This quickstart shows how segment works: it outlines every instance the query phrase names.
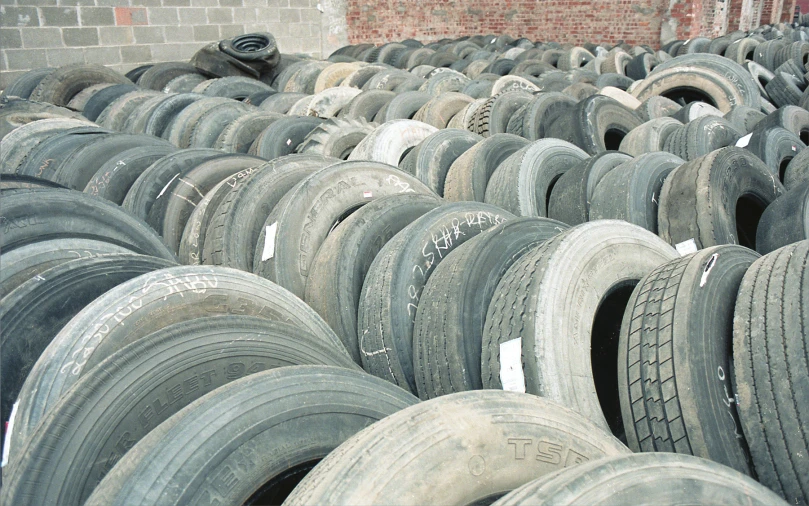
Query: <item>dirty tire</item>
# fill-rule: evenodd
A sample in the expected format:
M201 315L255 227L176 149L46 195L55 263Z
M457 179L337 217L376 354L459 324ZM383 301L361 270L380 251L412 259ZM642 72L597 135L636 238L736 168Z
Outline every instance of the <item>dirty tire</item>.
M762 254L767 254L787 245L809 239L809 220L807 220L807 201L809 197L809 183L802 184L786 192L766 208L757 227L756 246L757 251Z
M91 64L73 64L63 66L58 68L43 78L33 90L28 98L33 101L50 103L59 106L66 106L73 97L83 89L99 83L132 84L130 80L118 73L101 65Z

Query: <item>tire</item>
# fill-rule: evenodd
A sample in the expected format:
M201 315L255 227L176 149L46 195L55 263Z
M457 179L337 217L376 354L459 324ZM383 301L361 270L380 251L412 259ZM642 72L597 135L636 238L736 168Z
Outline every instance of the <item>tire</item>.
M364 283L358 316L358 332L359 348L364 369L374 375L392 382L411 392L416 392L413 368L413 329L420 296L431 274L446 255L470 238L514 216L492 205L465 202L443 205L427 213L403 229L380 250L370 267Z
M81 127L70 128L59 133L54 133L35 146L16 169L16 174L43 179L55 182L55 169L74 152L83 146L96 140L113 135L109 130L96 127L85 126Z
M805 149L801 151L790 161L785 170L783 184L787 190L791 190L797 187L806 181L809 181L809 150Z
M710 116L703 116L672 131L666 138L663 149L687 161L694 160L722 148L733 145L742 137L742 133L737 130L734 126L722 117Z
M544 506L552 504L562 506L583 503L594 505L641 503L645 498L662 496L668 504L689 503L708 503L718 498L729 503L763 506L782 503L776 494L749 477L708 460L683 455L661 454L635 454L617 457L609 457L552 473L523 486L494 503L494 506L540 505Z
M204 161L187 171L183 171L179 176L166 184L156 198L149 212L147 221L159 235L163 237L164 241L173 252L178 253L181 238L186 224L196 206L213 187L222 180L229 179L239 172L249 168L254 168L262 164L262 159L246 155L239 155L231 154Z
M142 440L101 484L87 504L178 504L184 503L187 498L196 503L210 498L215 476L247 453L256 472L250 480L242 480L222 496L229 504L251 499L261 503L280 503L304 473L352 435L377 421L414 404L417 400L398 389L359 372L325 366L300 366L267 371L234 381L199 400L194 408L178 413ZM200 438L187 426L209 426L210 437ZM203 470L208 479L196 485L188 478L198 470ZM165 488L153 483L151 470L159 469ZM248 422L255 428L251 431L239 431L237 421ZM229 454L213 460L210 452L221 453L222 448L231 449Z
M287 499L289 506L308 504L382 504L386 503L429 504L445 503L468 504L491 499L558 468L628 452L618 441L564 407L540 398L508 392L479 391L454 394L418 404L391 416L350 439L305 478ZM442 467L444 487L424 486L431 478L435 463L449 461L460 464ZM503 418L509 420L508 427L524 439L509 439L510 432L501 426ZM414 446L395 449L396 441L409 440ZM398 452L403 458L390 461L391 452ZM394 482L383 478L391 474L401 477Z
M197 101L205 98L204 96L190 93L181 93L167 97L152 111L143 128L143 133L163 138L168 140L168 134L170 131L170 126L178 114L187 107Z
M683 106L665 97L659 96L651 96L642 102L635 112L644 122L663 117L670 116L679 110Z
M18 127L2 138L3 146L3 151L0 157L0 174L15 174L19 167L23 165L26 159L41 143L58 134L74 128L93 126L92 123L71 118L53 118L34 121Z
M587 153L570 143L555 139L543 139L529 144L510 156L499 165L490 178L485 193L485 202L498 206L518 216L547 216L550 197L555 184L563 174L588 157Z
M522 136L531 141L537 140L548 136L548 126L557 118L561 115L567 114L576 103L572 98L559 92L546 92L538 95L528 104L523 116L522 128L509 133L513 133Z
M47 76L57 69L48 67L30 70L21 75L12 83L6 87L0 95L0 99L8 97L17 97L21 99L28 99L39 83Z
M706 68L694 66L684 67L674 67L663 69L661 64L646 78L633 87L631 93L642 102L654 95L663 96L683 105L689 102L697 100L705 102L718 108L724 113L729 112L733 106L741 104L760 109L760 99L757 86L755 90L755 96L742 94L742 89L717 71Z
M736 106L728 113L723 116L728 121L740 132L746 134L751 133L758 123L766 117L764 113L746 106Z
M66 106L70 100L83 89L93 85L102 83L133 84L130 80L118 73L101 65L89 64L74 64L63 66L58 68L44 77L33 90L28 98L32 101L47 102L59 106Z
M802 77L800 80L791 75L784 72L778 72L775 76L765 87L768 95L771 100L776 106L781 107L789 105L796 105L801 101L801 97L807 86Z
M177 151L160 159L142 172L131 186L122 203L122 208L144 221L148 220L151 209L161 192L170 182L202 163L209 160L227 155L219 151L211 149L188 149Z
M95 121L101 126L117 132L122 132L128 119L150 100L159 96L159 94L150 90L135 90L117 98L104 109Z
M750 74L753 77L761 95L762 99L770 99L766 90L766 86L775 78L775 74L766 68L754 62L747 62L744 66Z
M724 117L723 113L714 107L703 102L692 102L687 104L675 113L671 115L671 118L675 119L684 124L686 124L700 117L711 115L711 116ZM736 106L735 109L740 106Z
M314 92L318 93L326 89L339 86L342 81L350 74L363 66L363 65L356 62L350 63L340 62L342 63L334 63L325 68L319 75L315 83Z
M413 177L395 168L383 164L365 161L338 163L309 176L293 187L274 208L266 220L257 241L253 264L253 272L280 285L300 297L304 296L310 266L319 248L332 228L354 210L373 199L400 193L414 193L433 195L429 188Z
M435 269L421 294L413 334L414 363L415 379L419 396L424 400L455 392L483 389L480 376L481 364L481 342L486 313L497 285L508 268L524 254L567 228L563 223L543 218L517 218L498 225L464 243Z
M84 116L63 107L58 107L50 104L29 102L25 100L11 99L12 100L3 99L4 103L3 107L0 111L0 139L4 139L15 129L29 123L44 119L64 119L68 118L78 120L85 120Z
M639 156L646 153L662 151L669 136L674 132L683 127L682 123L674 118L666 117L660 117L646 122L632 130L625 136L620 145L619 150L632 156Z
M377 123L382 124L388 121L397 120L408 120L413 118L420 109L432 99L431 95L422 91L411 91L398 94L386 104L381 107L373 119Z
M3 195L2 221L6 224L0 245L4 252L38 241L62 238L75 238L80 237L114 243L136 252L174 261L174 256L156 235L145 224L106 201L68 190L17 190L12 194Z
M697 249L722 244L740 244L755 250L756 227L765 208L784 192L784 188L768 168L754 154L739 148L731 147L718 150L680 166L667 177L661 190L658 217L659 236L670 243L676 244L693 239Z
M433 126L439 129L445 129L451 119L467 105L473 101L471 97L461 93L450 92L443 93L431 99L420 108L412 118Z
M793 133L781 127L770 127L761 129L755 129L750 138L746 148L760 158L777 177L783 182L786 168L791 160L801 151L806 148L805 144Z
M202 254L205 236L207 232L208 224L217 207L232 186L237 185L243 179L249 177L257 168L251 167L238 172L229 178L218 183L209 191L195 207L184 228L180 242L178 254L179 261L184 265L202 265Z
M174 262L152 257L130 254L119 254L70 260L39 273L3 297L0 312L0 322L4 329L2 341L2 420L8 422L12 407L30 370L54 337L68 321L93 300L115 286L130 279L155 270L174 266Z
M799 351L807 348L807 335L801 323L806 310L804 301L806 264L809 251L806 240L774 251L757 260L744 275L736 302L733 326L733 375L741 424L759 481L793 504L805 503L809 498L809 490L807 462L799 456L809 449L806 436L809 423L804 402L808 392L803 386L809 377L805 355Z
M139 87L158 91L162 91L167 84L174 79L182 75L189 74L199 74L198 69L189 63L183 62L166 62L155 64L143 73L137 81Z
M800 138L804 144L809 144L809 111L795 106L785 106L769 114L756 125L754 130L763 129L770 127L780 127L785 128Z
M745 272L758 257L754 251L735 245L713 246L660 265L638 284L627 303L618 346L618 382L621 412L628 445L633 451L682 453L709 459L748 475L752 473L747 446L739 424L731 378L733 357L730 352L736 295Z
M163 132L162 137L170 142L174 145L181 148L186 148L190 147L191 139L199 120L210 111L216 107L224 105L231 110L241 110L241 112L248 112L248 107L236 101L230 99L219 97L208 97L197 100L192 103L188 104L179 111L165 128Z
M573 98L577 102L579 102L594 95L598 94L599 90L596 86L582 82L572 84L564 89L561 92Z
M190 93L200 84L208 80L207 78L201 74L183 74L172 79L167 83L162 90L165 93Z
M139 147L129 149L119 153L102 164L86 185L83 191L88 194L108 200L121 206L127 193L138 177L155 162L177 151L177 149L167 143L166 145L154 145L146 149Z
M460 202L466 200L470 201L483 202L491 176L504 160L528 145L528 141L521 137L509 134L496 134L479 142L470 148L452 162L445 178L443 197L450 201Z
M53 408L65 392L97 365L118 350L140 338L175 324L213 315L240 314L289 323L322 338L350 359L340 341L317 314L300 300L276 285L244 272L218 267L180 266L160 270L122 283L87 305L55 337L44 353L49 359L37 361L20 393L11 448L16 449L33 434L36 426ZM110 331L105 334L97 332L102 328Z
M115 85L114 83L101 83L85 88L73 97L67 105L70 110L81 112L84 108L87 102L94 94L103 89Z
M201 94L208 96L230 98L235 100L242 101L252 94L258 92L271 92L276 91L271 87L258 80L245 77L235 76L216 78L204 88Z
M275 38L270 32L256 32L241 35L220 41L218 47L224 53L240 61L249 65L259 71L265 72L274 68L279 64L281 57Z
M753 60L756 48L760 42L752 38L744 38L733 42L729 45L724 54L724 56L732 60L741 65L743 65L748 61Z
M807 218L806 202L809 197L809 183L803 183L798 186L786 192L766 208L757 227L756 243L757 251L762 254L768 254L785 246L809 239L809 222Z
M314 128L295 151L302 154L314 154L342 160L346 159L354 149L376 126L361 119L357 120L332 118Z
M243 100L243 103L253 105L259 107L262 102L272 95L277 94L277 91L260 91L252 94Z
M481 107L476 111L476 132L485 137L499 133L506 133L508 124L511 118L521 107L526 105L533 99L533 95L529 93L521 91L509 91L491 98Z
M601 427L620 436L620 410L615 388L617 351L614 338L620 325L623 305L628 299L633 285L659 265L677 257L676 251L650 232L621 221L602 220L580 225L561 233L525 255L508 270L498 285L487 313L482 345L481 374L484 388L515 389L542 396L573 409ZM522 349L522 365L518 355L505 354L505 346ZM524 369L524 376L507 376L514 369ZM512 321L526 321L528 325L511 325Z
M595 95L580 102L571 110L569 115L559 115L548 128L546 135L570 142L592 155L608 150L617 150L625 136L633 129L641 124L640 119L632 112L613 99L602 95Z
M43 179L27 176L23 176L15 174L0 174L0 192L5 191L23 189L64 189L65 187L54 182Z
M646 78L657 62L653 54L644 53L633 57L627 63L625 69L625 75L634 80L640 80Z
M411 150L402 162L400 168L414 175L439 196L443 196L446 176L451 166L457 159L483 139L480 136L467 131L454 129L442 129L428 137Z
M324 122L322 118L308 117L286 117L275 121L260 133L251 146L249 154L270 160L295 153L297 148L313 130Z
M202 263L209 265L222 265L252 272L254 256L259 237L267 218L284 195L302 180L312 174L339 161L317 155L289 155L266 163L257 168L255 172L230 189L212 216L205 239L203 249Z
M358 209L325 238L312 262L309 276L307 280L304 301L317 311L338 335L356 363L362 364L357 336L357 316L363 283L372 262L383 246L402 229L426 213L440 205L440 200L432 196L403 194L379 198Z
M682 165L685 161L669 153L661 152L653 152L643 154L612 169L596 185L589 202L588 220L612 219L625 221L639 226L656 234L658 233L658 211L661 190L665 179L671 171Z
M186 130L188 137L187 144L181 147L196 148L212 148L215 144L217 140L227 126L238 120L241 116L255 112L256 108L236 101L230 101L230 103L219 104L212 107L207 111L201 115L190 125L190 132Z
M376 114L396 96L395 92L383 90L369 90L362 92L353 98L350 103L341 110L340 116L347 119L364 119L369 122L373 120Z
M284 115L258 110L240 116L228 124L219 136L214 143L213 148L232 153L247 153L253 143L260 133L276 120L283 118Z
M8 252L4 251L0 259L4 268L0 272L0 300L17 287L39 274L49 269L71 260L115 254L134 253L129 249L112 243L81 238L44 240L20 247Z
M305 63L293 72L292 72L282 89L281 86L281 80L277 84L278 91L313 94L316 81L321 71L330 65L328 62L307 60Z
M600 181L612 170L626 162L632 160L631 156L618 152L606 151L577 163L559 177L548 198L548 217L571 226L577 225L589 221L590 208L593 195Z
M364 160L385 163L389 165L397 166L408 150L418 144L430 135L438 130L434 127L414 120L394 120L385 123L377 128L362 140L349 155L348 160Z
M18 459L4 491L5 498L28 497L37 502L50 503L81 504L120 458L127 454L128 447L135 444L164 421L197 399L239 378L275 368L305 364L325 364L338 367L317 366L317 370L331 371L353 366L352 362L324 342L322 336L313 335L287 324L243 316L205 318L188 324L174 325L153 334L115 353L96 368L88 372L77 385L69 390L23 447L25 457ZM87 464L67 466L70 470L65 474L53 472L65 462L83 462ZM121 446L119 440L125 438L129 446ZM21 483L20 475L28 478ZM361 371L350 371L359 376Z

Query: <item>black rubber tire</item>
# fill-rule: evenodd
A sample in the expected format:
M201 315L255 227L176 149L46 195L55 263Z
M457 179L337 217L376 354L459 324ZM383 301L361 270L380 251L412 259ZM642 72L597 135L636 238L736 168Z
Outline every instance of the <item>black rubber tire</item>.
M809 150L805 149L801 151L790 161L785 170L783 183L787 190L790 190L796 188L804 182L809 181Z
M733 145L742 137L742 133L736 129L733 125L722 117L712 116L702 116L672 131L666 138L663 149L687 161L693 160L722 148Z
M28 98L32 101L47 102L59 106L66 106L73 97L83 89L92 85L102 83L133 84L130 80L118 73L101 65L80 63L62 66L45 76L33 90Z
M661 190L658 217L659 235L671 244L676 244L693 239L697 249L722 244L740 244L755 250L756 229L764 209L786 190L765 164L751 153L741 148L730 147L718 150L682 165L668 175Z
M411 150L402 161L400 165L401 169L414 175L438 195L443 196L446 177L451 166L457 159L483 139L481 136L464 130L450 129L445 128L429 136Z
M136 445L102 483L87 505L147 504L158 503L167 505L204 502L214 494L230 504L250 502L280 504L302 475L349 437L375 422L416 403L415 398L377 379L356 371L324 366L298 366L267 371L234 381L197 401L195 408L183 411L162 424ZM251 478L243 479L226 491L217 492L215 477L224 470L232 470L235 462L243 462L244 457L250 460ZM190 426L208 427L211 436L200 437ZM159 469L163 487L152 482L152 472ZM208 478L197 482L189 478L201 469ZM245 421L254 428L250 432L237 429Z
M612 170L622 164L631 160L631 156L615 151L605 151L575 164L567 171L559 177L550 194L548 201L548 217L571 226L580 224L589 221L590 209L590 203L599 181Z
M683 127L683 124L677 120L670 117L660 117L645 122L628 133L621 142L619 150L632 156L639 156L645 153L662 151L669 136L674 132Z
M89 99L96 93L108 87L115 86L113 83L102 83L100 84L96 84L84 89L72 98L67 107L72 110L80 112L84 109Z
M324 119L313 117L286 117L275 121L259 134L248 152L253 155L270 160L294 153L297 148L314 129L323 123Z
M734 245L723 245L710 247L660 265L640 281L627 302L618 345L618 386L620 393L620 411L628 445L635 452L667 452L687 454L709 459L748 475L753 474L749 453L739 422L731 379L733 358L731 352L734 307L739 286L746 271L759 256L750 249Z
M565 408L545 399L509 392L480 391L459 393L420 403L388 417L344 443L338 451L331 454L297 486L286 502L290 506L309 504L352 504L361 505L398 503L405 497L414 504L483 504L529 481L557 469L628 452L625 447L598 427ZM429 486L435 462L455 462L455 465L442 467L442 487ZM400 447L402 439L411 442L414 446ZM403 457L391 462L393 452ZM398 480L385 480L391 474L398 476ZM502 424L507 419L507 430Z
M700 117L708 115L724 117L724 114L716 108L711 105L699 101L695 101L687 104L670 116L674 119L686 124ZM738 107L740 106L735 106L734 109Z
M71 129L83 127L93 127L91 123L71 118L53 118L33 121L16 128L3 138L3 151L0 160L0 174L14 174L38 145L52 137Z
M756 46L758 46L760 42L754 38L746 37L733 42L729 45L724 54L724 56L741 65L745 64L748 61L753 60Z
M206 97L191 93L180 93L166 97L162 103L153 110L143 128L143 133L163 138L168 140L169 127L180 112L193 103Z
M730 122L739 131L746 134L752 132L758 123L767 116L759 110L754 109L747 106L739 105L734 107L731 111L725 114L724 118Z
M253 93L243 100L244 103L252 105L259 107L262 102L270 96L276 94L278 91L260 91Z
M769 127L754 130L746 147L750 151L760 158L777 177L783 182L787 166L792 159L807 146L793 133L781 127Z
M627 64L625 70L626 76L635 80L640 80L646 78L657 62L655 56L649 53L642 53L631 58L631 59Z
M125 119L120 131L124 133L143 133L145 129L145 125L153 111L163 102L174 95L156 94L137 106Z
M434 127L418 121L410 120L393 120L381 125L364 138L355 148L349 156L347 160L368 160L396 166L400 163L409 150L417 145L426 138L438 130Z
M23 99L28 99L33 91L42 80L57 69L50 67L29 70L17 78L14 82L7 86L0 95L0 99L8 97L17 97Z
M184 74L170 80L161 91L164 93L188 93L193 92L194 88L208 79L203 74Z
M218 138L228 126L233 123L241 117L255 111L255 107L236 101L231 101L231 103L225 103L216 105L212 107L195 120L188 139L188 145L182 147L199 148L213 148Z
M29 123L44 119L60 119L71 118L77 120L85 120L83 116L75 112L65 108L43 103L33 102L14 98L10 99L2 98L0 101L2 108L0 108L0 139L3 139L11 133L15 129Z
M781 127L788 130L800 138L803 143L809 145L809 111L800 107L790 105L782 107L771 113L757 123L754 129L762 129L770 127Z
M274 68L279 64L281 57L275 38L270 32L255 32L236 36L230 39L226 39L219 42L219 49L224 53L240 61L248 64L260 71L265 72Z
M605 150L617 150L624 137L634 128L641 125L641 121L639 117L612 98L602 95L594 95L580 102L567 114L563 114L557 117L547 129L547 135L570 142L592 155Z
M3 253L0 259L3 267L0 271L0 299L25 282L46 270L71 260L114 254L133 253L129 249L112 243L82 238L58 239L40 241Z
M268 370L290 366L314 364L321 370L355 369L354 364L320 336L300 330L291 325L252 317L232 316L205 318L168 327L122 349L88 372L62 398L27 441L4 488L5 499L25 497L40 503L81 504L121 457L142 438L170 417L198 399L237 379ZM69 470L63 474L54 471L64 466ZM361 371L353 370L354 376L362 375ZM123 437L127 445L119 443Z
M805 182L787 191L766 208L757 227L756 242L756 250L762 254L767 254L790 244L806 240L809 236L809 216L807 206L807 199L809 199L809 182Z
M258 110L240 116L226 126L214 143L212 147L230 153L247 153L253 143L260 133L275 121L284 117L280 114Z
M233 187L223 199L211 218L203 247L202 264L221 265L252 272L254 257L259 236L270 213L287 192L306 177L339 161L318 155L289 155L268 162L257 168L255 173L250 175L238 185Z
M514 216L492 205L469 202L460 202L445 205L427 213L396 234L378 253L367 273L358 312L358 332L359 348L364 369L374 375L392 382L411 392L417 392L413 369L413 330L420 296L432 272L451 251L478 234Z
M304 296L310 266L319 248L331 230L357 208L376 198L402 193L417 193L427 195L434 195L430 189L414 177L396 168L376 162L362 161L348 161L338 163L307 177L290 189L274 208L266 220L259 235L253 262L253 272L280 285L300 297Z
M153 257L131 254L114 254L101 257L89 257L67 261L41 272L16 288L1 299L0 320L3 329L2 342L2 408L2 422L8 421L13 405L30 370L54 337L68 321L93 300L115 286L130 279L155 270L173 266L174 262Z
M176 148L167 143L166 145L155 145L145 149L138 147L129 149L120 153L103 163L95 174L90 179L83 191L91 195L103 198L119 205L123 203L125 196L139 176L155 162L177 151Z
M164 188L172 181L202 163L215 158L228 156L220 151L211 149L183 149L161 158L141 173L131 186L121 205L125 210L144 221L148 219L151 208Z
M129 117L137 111L137 109L153 98L160 95L152 90L139 89L120 96L108 105L94 121L101 126L119 132L123 131L126 122Z
M270 96L264 100L259 108L266 111L282 114L286 114L293 105L301 99L308 95L301 93L290 93L280 92Z
M108 136L99 136L75 150L66 158L59 163L54 165L55 169L53 180L62 185L76 190L83 191L104 163L114 158L119 161L118 154L130 149L139 149L143 151L154 153L164 152L172 147L168 142L152 136L128 134L116 134Z
M147 70L138 78L137 83L139 87L157 91L161 91L169 82L175 78L185 74L198 74L199 72L197 68L186 62L181 62L167 62L157 63Z
M209 223L218 206L230 188L234 187L255 171L258 167L251 167L236 173L231 177L216 184L200 201L195 207L188 220L183 230L180 242L178 254L179 261L184 265L201 265L203 246Z
M402 119L412 119L421 108L434 97L428 93L421 91L410 91L398 94L381 107L373 119L377 123L381 124L391 120Z
M161 270L129 280L108 291L85 307L60 331L46 350L48 360L40 360L35 364L19 395L20 402L16 416L11 448L16 449L33 434L35 427L67 391L89 371L118 350L143 337L176 323L187 322L206 316L234 314L260 317L292 324L322 338L350 359L341 342L322 319L303 302L279 286L245 272L218 267L202 266L180 266Z
M451 201L483 201L485 197L485 191L492 174L502 162L517 151L527 146L528 141L521 137L509 134L496 134L477 143L454 161L446 174L443 197Z
M745 273L736 302L733 326L733 377L741 424L759 481L794 505L809 502L809 464L803 457L809 449L807 438L809 419L806 410L808 392L805 386L809 373L806 356L807 334L803 326L807 312L806 299L806 266L809 255L809 242L803 241L774 251L756 261Z
M595 188L590 199L588 220L613 219L626 221L644 228L654 233L658 233L658 210L661 190L665 179L671 171L682 165L685 161L667 152L652 152L641 155L614 168L602 178Z
M362 119L331 118L317 126L308 134L296 151L302 154L314 154L344 160L348 158L353 150L376 126Z
M4 174L0 173L0 192L6 190L29 189L65 189L62 185L43 179L33 177L14 174Z
M207 96L222 97L229 98L240 101L244 101L250 95L257 92L274 92L275 90L271 87L258 80L250 78L237 76L229 76L215 79L207 85L202 94Z
M230 178L239 171L260 165L264 161L259 158L241 154L230 154L205 161L186 171L181 172L179 176L166 184L156 198L149 212L147 222L157 233L163 237L164 241L173 252L178 253L181 238L186 224L195 207L214 186L221 181Z
M383 90L370 90L362 92L351 100L351 102L341 110L340 116L349 119L364 119L367 121L372 121L379 110L391 101L396 96L395 92Z
M777 72L774 77L765 87L767 94L772 102L779 107L790 105L796 105L800 102L801 97L807 86L803 78L799 79L785 72Z
M715 501L756 506L776 505L783 502L774 493L751 478L708 460L690 456L658 453L654 454L635 454L617 457L608 457L550 474L529 483L513 491L492 505L499 506L533 505L538 506L570 506L574 504L604 505L640 503L653 496L665 504L681 504L688 503L705 504Z
M451 119L467 105L473 101L471 97L462 93L452 92L446 92L432 98L420 108L413 117L413 119L426 123L440 129L445 129Z
M136 83L141 76L154 65L152 64L144 64L146 65L141 65L131 70L124 75L134 83Z
M0 248L6 252L25 245L43 240L80 237L114 243L136 252L170 260L177 260L156 234L144 223L107 201L70 190L36 190L16 190L3 195L2 221L5 227Z
M175 114L172 120L165 128L163 132L162 137L170 142L174 145L181 148L186 148L190 147L191 138L194 133L197 123L206 113L216 107L224 104L228 109L235 110L241 109L243 112L247 112L249 108L243 104L234 100L220 97L208 97L197 100L192 103L188 104Z
M517 218L496 226L461 245L445 260L441 262L430 277L420 297L413 334L414 362L415 379L419 396L424 400L455 392L483 389L480 376L481 364L481 343L486 313L498 283L509 267L528 251L568 228L564 223L544 218Z
M548 138L534 142L519 150L502 162L493 173L486 188L485 202L498 206L518 216L547 216L549 201L554 185L564 173L588 157L587 153L573 144L560 140Z
M524 137L529 140L537 140L548 136L548 127L557 118L561 115L569 113L571 109L577 103L574 99L560 92L546 92L538 95L528 104L524 113L521 128L518 123L514 128L509 128L509 133L513 133Z
M361 363L357 332L357 315L363 283L372 262L381 249L395 234L427 212L439 206L441 201L434 196L405 194L383 197L372 201L356 211L330 233L323 242L311 264L310 274L307 280L304 300L323 317L338 335L356 363Z
M53 181L55 177L55 169L69 156L84 145L99 139L113 135L109 130L96 127L74 127L50 135L30 150L25 158L16 169L17 174L39 178Z
M641 106L634 110L635 112L643 121L647 121L665 116L669 116L679 110L682 106L678 103L671 100L665 97L654 95L641 102Z

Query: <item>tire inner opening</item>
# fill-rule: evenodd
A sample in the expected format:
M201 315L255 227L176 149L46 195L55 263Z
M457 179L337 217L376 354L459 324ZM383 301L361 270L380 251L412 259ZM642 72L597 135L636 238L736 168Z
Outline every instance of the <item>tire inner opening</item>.
M805 129L804 129L800 131L799 136L800 140L806 145L809 145L809 130Z
M544 203L543 205L545 216L548 216L549 208L549 204L552 191L555 186L560 178L561 178L562 174L559 174L553 178L547 188L546 193L544 197ZM543 211L542 209L538 211Z
M787 167L793 158L794 157L785 157L781 162L779 166L779 179L783 184L785 175L785 171Z
M266 483L245 502L245 506L258 505L281 505L299 483L317 464L321 460L315 460L294 467L272 478Z
M604 135L604 139L605 149L613 151L618 151L620 146L621 142L628 133L624 131L616 128L611 128L606 131Z
M751 194L744 194L737 200L735 212L736 224L736 229L739 245L755 250L756 245L756 233L757 227L766 206L759 198Z
M508 493L500 492L495 494L484 497L466 505L467 506L488 506L503 497Z
M669 90L661 95L665 97L683 106L684 106L691 102L700 101L716 107L717 105L711 96L699 89L688 87L677 87Z
M621 410L618 383L618 352L619 338L623 315L632 292L639 280L628 280L619 283L612 287L602 299L596 312L591 331L591 360L593 376L597 394L602 411L613 434L626 444L626 439Z
M416 146L414 146L407 148L401 155L397 165L401 164L401 163L404 159L415 147Z
M328 234L330 234L337 228L339 224L346 220L348 217L365 204L366 203L361 203L349 208L340 215L334 222L330 228Z

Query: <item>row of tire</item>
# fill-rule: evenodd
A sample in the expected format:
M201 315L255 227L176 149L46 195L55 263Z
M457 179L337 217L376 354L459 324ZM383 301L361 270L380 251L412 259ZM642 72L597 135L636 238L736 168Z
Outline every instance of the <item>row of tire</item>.
M757 255L739 246L715 246L678 260L667 242L631 224L604 220L572 227L536 215L547 212L556 186L549 181L544 195L530 187L561 153L571 153L563 174L581 172L564 187L587 190L590 174L635 161L617 153L593 155L570 143L544 138L530 144L506 133L476 139L468 131L435 131L407 120L374 129L373 141L352 149L359 160L340 162L320 155L291 155L257 166L258 159L245 155L216 155L201 149L177 151L144 166L120 202L137 202L135 214L147 220L190 263L205 257L208 230L219 225L207 212L230 218L240 206L248 219L233 221L232 233L238 236L245 269L267 276L313 306L329 325L291 293L256 277L221 267L175 267L119 282L99 299L76 301L78 315L51 327L57 332L53 342L33 368L19 397L11 440L11 492L6 484L4 492L29 502L56 500L80 503L107 472L90 503L135 501L133 494L143 493L144 503L182 501L198 493L199 501L226 498L241 503L256 492L256 479L238 488L240 473L257 461L257 441L241 439L240 449L214 470L210 455L212 449L233 448L242 415L222 420L222 434L175 468L178 480L162 489L156 462L178 462L178 452L204 437L188 428L210 426L223 412L238 409L224 401L244 390L245 409L251 410L256 392L250 376L202 408L185 408L189 417L173 429L171 423L147 430L194 398L201 383L205 389L219 385L200 373L184 369L171 383L165 376L166 364L189 364L177 354L203 333L214 351L198 351L207 357L231 353L234 334L272 334L274 359L281 365L312 364L351 367L351 358L363 364L364 369L427 398L471 388L491 387L537 393L592 420L579 418L575 429L554 433L492 430L503 423L502 415L523 401L503 393L457 394L401 411L401 418L357 443L348 444L317 468L289 500L315 503L400 502L370 489L371 483L406 471L392 472L371 459L364 473L342 466L355 459L352 453L378 447L388 462L390 454L407 455L401 446L384 449L380 435L402 430L407 444L419 441L411 434L422 430L434 456L409 460L413 502L443 502L428 494L448 493L423 483L435 483L422 473L436 465L452 472L449 448L479 448L479 453L463 453L451 481L459 503L501 494L539 475L534 468L528 477L515 471L515 462L525 471L525 454L536 446L536 465L565 465L609 454L604 438L608 429L625 438L632 449L694 453L751 474L752 466L746 460L748 444L760 480L791 500L804 500L800 434L784 434L780 421L790 419L801 428L806 422L793 408L806 390L783 381L784 371L801 371L801 362L772 358L794 335L740 331L733 347L768 357L762 362L736 364L736 390L731 382L730 324L734 317L743 323L746 312L763 309L759 294L757 303L741 307L736 291L743 277L757 269L779 293L771 271L785 270L784 257L797 261L790 268L803 273L805 256L802 242L764 257L783 259L775 268L751 266ZM728 147L680 165L666 180L672 190L647 195L637 189L630 197L646 197L654 204L652 220L665 215L665 224L694 239L694 247L735 242L734 216L726 216L736 200L755 192L768 194L768 203L783 191L774 172L746 150ZM138 227L138 221L95 199L55 190L5 190L4 221L8 230L22 234L3 243L4 256L38 246L52 256L56 250L73 255L77 245L46 245L54 236L94 238L104 244L127 245L130 251L146 253L153 238ZM444 162L445 175L464 152L444 154L437 146L468 144L467 152L490 141L492 157L503 150L493 141L498 135L513 143L523 142L488 171L482 173L484 198L493 180L508 194L501 196L503 207L471 202L444 204L433 194L442 169L429 165ZM334 419L312 420L317 433L338 431L343 439L321 451L283 461L265 462L263 481L275 477L269 489L273 498L351 433ZM296 385L313 385L330 404L336 395L325 384L345 384L334 370L277 370L273 382L288 374ZM675 322L687 330L665 339L673 324L631 329L635 310L639 316L654 314L656 306L674 304ZM328 348L318 359L288 358L295 326L319 338L296 337L295 342L314 341ZM259 367L246 361L222 363L221 382L266 368L266 355ZM634 468L637 473L652 465L652 460L606 460L591 470L602 476L606 469ZM725 204L703 233L700 221L674 211ZM772 504L774 496L732 473L727 483L744 484L742 492ZM602 452L588 453L570 442L571 434L596 434ZM165 391L166 401L144 397L128 399L135 404L109 409L123 393ZM747 413L736 413L730 393L751 384ZM492 410L492 418L455 428L446 445L434 444L435 435ZM280 329L266 327L276 325L251 317L206 318L210 314L248 314L293 323ZM669 287L680 297L679 284L695 286L698 277L701 290L683 291L679 305L670 298L656 298ZM706 466L679 457L659 457L657 466ZM391 165L422 164L430 177L413 177ZM654 212L663 194L677 194L670 215ZM19 310L33 301L0 304L13 317L38 315ZM691 355L678 356L677 344L712 359L695 365ZM406 147L390 154L391 141L416 130ZM11 114L40 107L19 100L4 106ZM785 321L789 318L779 307L767 307L763 318ZM529 407L534 414L565 411L547 402ZM691 375L722 373L714 385L691 380ZM41 181L6 178L7 187L41 185ZM284 454L297 445L281 438L271 455ZM652 153L638 166L653 166L671 155ZM53 272L28 281L29 291L46 280L59 279ZM166 340L185 344L171 350L150 348ZM708 323L698 316L708 308L722 316ZM73 178L80 163L54 172ZM100 433L89 426L116 427L126 432ZM188 488L191 472L208 484ZM376 390L369 401L376 409L385 395ZM112 466L140 437L146 436L118 465ZM119 259L111 270L122 270L133 258ZM448 411L434 425L427 413ZM154 245L151 253L171 259L171 254ZM130 225L112 232L109 222L122 221ZM480 441L482 434L518 436ZM50 137L32 131L15 139ZM702 334L690 328L691 319L702 323ZM297 429L311 447L312 433ZM706 391L711 403L689 392ZM745 180L728 170L743 167ZM99 397L86 401L86 391L99 392ZM372 422L404 406L370 417ZM86 262L114 261L112 257L92 258ZM97 149L93 162L110 152ZM67 478L59 470L74 465ZM206 229L203 241L193 228ZM762 315L749 316L750 323L762 320ZM698 344L694 336L713 336ZM704 186L716 191L703 198ZM212 256L224 252L211 245ZM801 295L802 285L788 289ZM556 483L569 483L571 473ZM64 429L66 419L78 421ZM725 306L714 311L717 299ZM786 216L796 213L787 205Z

